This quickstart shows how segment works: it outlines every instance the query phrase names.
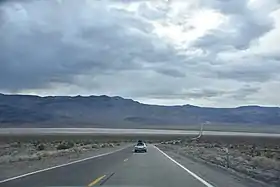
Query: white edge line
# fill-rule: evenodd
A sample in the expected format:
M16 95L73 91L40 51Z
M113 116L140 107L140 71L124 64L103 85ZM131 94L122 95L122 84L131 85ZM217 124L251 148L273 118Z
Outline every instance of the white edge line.
M181 164L179 163L164 152L157 147L155 146L156 149L169 159L180 167L186 171L195 178L205 185L205 186L210 187L214 187L214 186L203 179L188 169Z
M117 149L117 150L101 154L86 158L63 164L51 167L39 170L31 172L17 176L5 179L0 181L0 184L3 183L17 179L28 176L38 173L50 170L57 168L63 167L66 166L77 163L92 159L99 157L100 157L112 154L122 150L130 146L127 146L120 149Z

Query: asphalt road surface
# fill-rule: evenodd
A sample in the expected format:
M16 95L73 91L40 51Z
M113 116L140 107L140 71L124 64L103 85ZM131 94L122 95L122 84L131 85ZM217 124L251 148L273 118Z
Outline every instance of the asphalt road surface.
M183 159L178 156L163 152L154 146L152 145L148 145L148 153L133 153L133 147L128 147L119 151L106 155L101 156L64 166L13 179L5 182L0 182L0 187L32 187L55 186L97 186L101 185L106 186L135 186L168 187L238 187L254 186L257 187L256 184L251 184L221 170L212 168L208 166L194 162L185 158Z

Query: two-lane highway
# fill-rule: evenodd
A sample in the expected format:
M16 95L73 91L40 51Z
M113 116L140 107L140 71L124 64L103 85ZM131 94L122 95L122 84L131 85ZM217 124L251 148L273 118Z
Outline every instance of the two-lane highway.
M152 145L148 145L148 153L133 153L133 147L128 147L122 150L109 154L90 159L64 166L36 173L5 182L0 183L0 187L13 187L17 186L28 187L59 186L95 186L99 185L112 186L140 186L163 187L177 186L206 187L222 187L226 186L243 187L247 186L239 181L231 178L225 174L221 174L217 171L213 171L206 166L202 165L198 166L191 162L182 165L162 151ZM207 171L203 176L193 171L188 169L188 165L192 168ZM211 181L208 180L207 174L212 173ZM216 172L217 176L212 176Z
M120 186L124 185L129 186L146 186L161 187L182 186L186 186L186 185L194 187L205 187L205 185L199 181L165 156L157 149L153 146L148 146L148 153L134 153L115 173L106 183L106 185L115 185ZM212 187L208 182L207 184L208 187Z

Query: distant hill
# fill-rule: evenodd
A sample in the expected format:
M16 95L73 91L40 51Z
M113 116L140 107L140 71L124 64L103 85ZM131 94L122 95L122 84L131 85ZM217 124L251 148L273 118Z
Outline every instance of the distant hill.
M172 126L173 125L188 125L199 124L208 121L214 124L225 124L229 125L240 124L260 125L258 124L273 125L280 125L280 107L245 106L234 108L219 108L199 107L190 105L176 106L160 106L143 104L132 100L119 97L97 96L90 96L86 97L80 96L72 97L66 96L44 97L25 95L8 95L0 94L0 127L138 127L150 125Z

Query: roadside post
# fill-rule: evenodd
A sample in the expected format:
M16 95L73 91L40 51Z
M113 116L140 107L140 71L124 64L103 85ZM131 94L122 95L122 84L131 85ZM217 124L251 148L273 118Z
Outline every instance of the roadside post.
M229 162L229 152L228 148L224 148L224 150L226 154L226 167L229 168L230 167Z

